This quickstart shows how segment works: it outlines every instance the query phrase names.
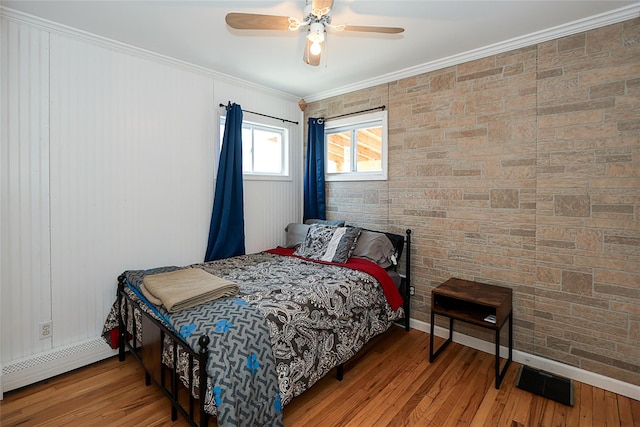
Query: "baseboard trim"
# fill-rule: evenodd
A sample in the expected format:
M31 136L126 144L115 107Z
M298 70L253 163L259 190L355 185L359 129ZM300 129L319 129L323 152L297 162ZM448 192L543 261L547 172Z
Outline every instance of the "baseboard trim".
M111 349L100 336L99 337L26 357L15 361L2 363L2 393L32 384L102 360L117 354L117 350Z
M102 360L117 355L117 350L111 349L100 337L27 357L19 360L2 364L2 393L32 384ZM538 356L515 350L513 350L513 360L518 363L542 370L616 393L640 401L640 387L635 385ZM453 331L453 341L466 346L488 353L493 354L495 348L494 343L489 342ZM411 318L410 325L414 329L429 333L431 324ZM436 326L434 335L444 338L448 337L448 329ZM505 346L500 348L501 357L506 357L508 350Z
M640 386L638 386L579 368L517 350L513 350L513 360L518 363L542 370L596 387L622 395L636 400L640 400ZM490 354L494 354L496 344L453 331L453 341L458 343ZM430 332L430 324L416 319L411 319L410 326L415 329L428 333ZM447 329L437 326L434 329L436 337L447 338L449 333ZM500 351L501 357L507 357L508 353L508 348L501 346Z

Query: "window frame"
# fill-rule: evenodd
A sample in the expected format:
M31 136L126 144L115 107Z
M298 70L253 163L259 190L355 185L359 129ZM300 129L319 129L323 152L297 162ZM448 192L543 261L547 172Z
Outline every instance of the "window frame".
M324 148L325 162L325 181L383 181L388 179L388 112L384 110L375 112L331 120L325 122ZM328 172L328 148L327 131L338 129L344 131L360 129L367 124L382 127L381 146L381 171L364 171L336 172L332 173ZM351 153L355 152L354 142L352 139L351 144ZM353 163L356 159L352 159L351 167L354 167Z
M271 173L265 173L245 172L243 167L243 180L266 181L292 181L291 162L291 145L290 140L291 130L289 126L285 126L279 121L267 119L255 121L250 121L243 118L242 127L244 132L246 128L245 125L262 130L274 130L282 133L282 143L283 147L281 151L281 164L284 170L283 174ZM216 145L216 167L219 168L219 162L222 145L224 126L226 122L226 113L220 113L218 123L218 142ZM252 154L252 168L254 160Z

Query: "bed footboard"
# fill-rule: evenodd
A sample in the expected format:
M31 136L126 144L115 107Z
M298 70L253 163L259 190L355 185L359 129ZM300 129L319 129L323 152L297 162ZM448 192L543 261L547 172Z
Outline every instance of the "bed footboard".
M127 350L137 359L145 371L145 382L147 386L154 382L171 402L171 420L176 421L179 412L192 426L208 426L209 416L205 409L205 400L207 389L207 374L206 369L209 352L210 337L202 336L198 342L200 351L197 352L188 347L175 333L155 318L147 313L124 291L126 278L122 275L118 277L119 333L118 338L119 360L123 362ZM187 383L183 386L178 369L178 362L179 354L185 354L188 359L188 376ZM172 344L172 362L169 367L161 361L167 338ZM198 399L194 398L192 391L194 387L194 363L198 363ZM141 317L142 329L141 334L137 332L138 324L134 318L138 313ZM187 397L181 398L181 389L188 394L188 407L183 406ZM131 340L127 340L127 324L132 328L130 332Z

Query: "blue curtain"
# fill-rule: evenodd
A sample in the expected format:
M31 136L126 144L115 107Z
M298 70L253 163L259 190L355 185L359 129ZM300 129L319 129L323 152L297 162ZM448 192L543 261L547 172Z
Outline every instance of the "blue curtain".
M306 163L304 179L304 207L303 220L312 219L326 219L325 171L324 128L324 118L309 118L308 123L307 151L306 156Z
M218 168L214 199L207 250L205 256L205 262L245 254L245 245L243 199L242 143L242 127L243 115L241 106L234 103L227 106L227 114Z

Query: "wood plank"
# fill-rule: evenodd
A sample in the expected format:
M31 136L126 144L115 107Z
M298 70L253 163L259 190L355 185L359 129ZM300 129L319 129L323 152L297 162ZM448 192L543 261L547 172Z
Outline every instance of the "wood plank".
M537 395L533 395L530 406L529 411L528 421L526 425L534 427L539 427L543 426L542 422L547 411L547 405L553 402L550 400Z
M500 391L496 399L502 403L502 412L498 424L500 426L511 427L520 404L520 397L525 394L527 395L531 394L523 391L515 387L501 387ZM511 383L515 383L517 377L518 369L511 367L505 376L504 381Z
M616 394L609 391L605 391L605 417L607 426L617 426L621 425L620 418L618 403L616 396Z
M518 398L518 402L515 408L513 415L513 423L519 427L528 425L528 421L529 409L532 403L534 395L531 393L521 390L517 388L513 388L513 395L512 399Z
M580 413L579 409L577 410L573 409L568 411L567 416L567 420L566 418L567 425L576 425L576 426L580 425ZM574 401L574 409L576 406L576 402L581 402L581 391L582 389L581 384L574 381L573 383Z
M409 363L403 366L401 371L392 379L387 386L369 400L367 404L360 407L359 411L353 413L353 417L349 421L349 425L371 426L372 419L375 425L387 425L419 387L420 383L416 380L424 376L424 371L429 368L429 363L426 357L422 359L416 357ZM428 349L428 339L424 339L422 342L418 341L421 345L415 347L415 351L426 356ZM398 359L389 360L389 366L393 366Z
M445 352L433 363L429 364L429 368L422 377L416 377L417 386L412 394L402 409L390 420L388 425L398 425L407 420L410 422L416 422L428 407L432 407L431 403L440 390L449 390L450 388L447 384L454 381L460 376L459 371L464 369L464 364L458 363L457 361L473 355L472 351L451 352Z
M580 384L580 401L578 402L574 401L574 405L579 408L580 416L580 427L589 427L593 426L593 388L585 384Z
M632 426L639 426L640 424L640 401L638 400L628 399L631 407L631 410L633 422ZM621 395L617 397L620 399Z
M630 402L630 398L620 396L617 398L619 411L620 421L620 427L633 427L634 425L633 416Z
M568 411L567 410L568 406L556 402L553 417L553 421L551 425L567 425L567 415Z
M428 408L421 420L428 421L430 425L439 426L443 426L449 419L450 414L455 413L455 409L459 403L469 383L477 372L481 372L485 376L491 371L492 362L492 358L486 357L487 355L476 350L471 353L474 356L472 361L466 367L453 386L448 388L447 392L438 394L434 401L432 406ZM483 386L482 390L486 390ZM434 408L438 408L437 412Z
M476 360L477 352L474 350L464 348L460 351L452 351L455 347L451 345L447 352L443 353L431 366L437 366L440 362L445 369L436 369L435 372L430 374L427 381L423 382L420 389L414 399L415 404L406 418L411 425L428 425L445 404L456 386L464 376L473 362ZM396 423L401 423L404 417L396 418L391 421L391 425L399 425Z
M472 377L468 380L466 385L456 400L456 405L447 420L441 425L452 427L461 424L465 425L469 423L475 413L480 405L483 398L483 393L478 393L478 390L486 390L494 386L495 380L495 375L492 370L480 367L472 372ZM489 360L489 363L493 363L493 360ZM485 367L487 362L483 361ZM480 353L484 356L486 354Z
M606 414L605 395L605 391L602 389L593 388L593 393L592 405L593 413L593 427L606 426Z
M406 332L400 328L394 328L367 347L366 352L358 355L356 363L346 363L344 382L336 381L333 371L285 407L284 418L286 427L325 425L330 426L472 426L545 427L640 426L640 402L575 381L574 407L569 407L517 388L514 383L519 366L516 362L509 369L499 391L494 388L493 356L453 342L432 364L428 362L428 334L415 330ZM59 426L76 425L98 425L102 427L127 427L133 425L182 427L188 424L180 416L176 422L170 422L170 406L158 386L144 386L144 371L131 356L121 363L114 357L84 368L20 389L5 393L4 400L0 402L0 426L33 425ZM208 425L214 427L218 424L213 418Z

